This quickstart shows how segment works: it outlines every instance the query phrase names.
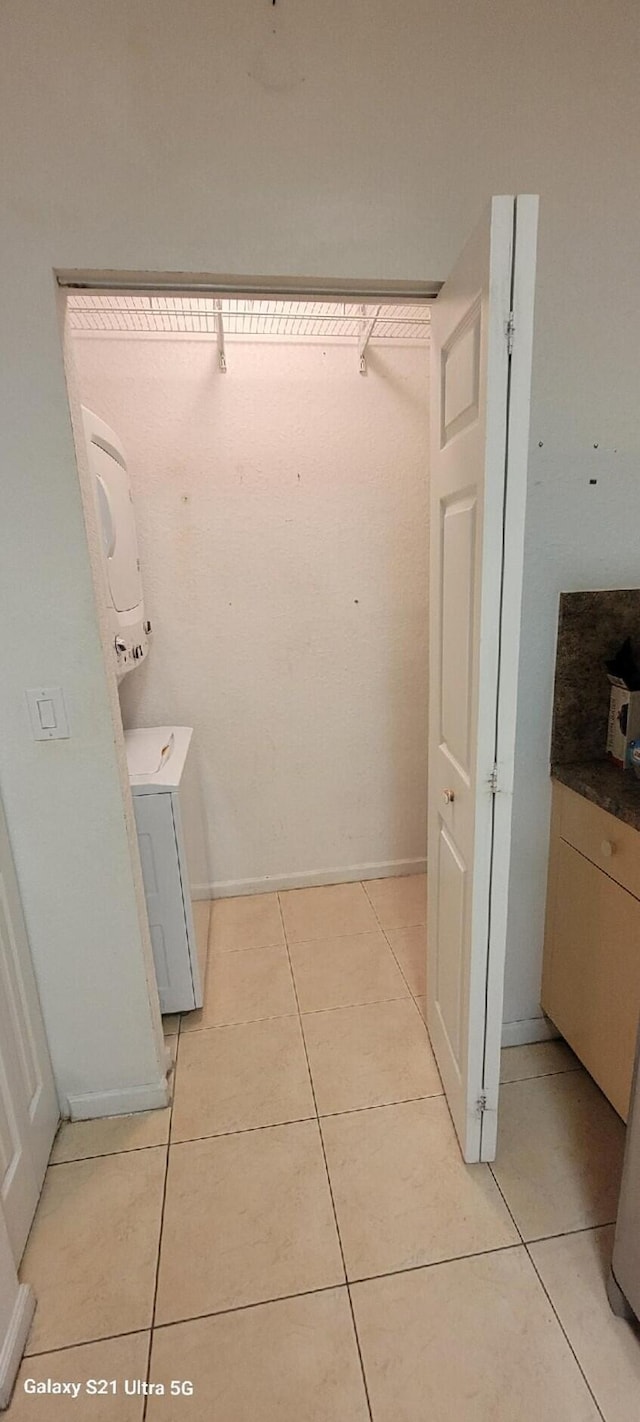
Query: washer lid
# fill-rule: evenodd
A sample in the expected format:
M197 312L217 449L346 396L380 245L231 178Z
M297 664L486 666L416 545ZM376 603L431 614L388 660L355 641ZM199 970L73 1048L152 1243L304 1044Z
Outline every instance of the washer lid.
M179 787L193 731L188 727L162 726L125 731L125 746L131 787L134 794L141 794L175 790Z

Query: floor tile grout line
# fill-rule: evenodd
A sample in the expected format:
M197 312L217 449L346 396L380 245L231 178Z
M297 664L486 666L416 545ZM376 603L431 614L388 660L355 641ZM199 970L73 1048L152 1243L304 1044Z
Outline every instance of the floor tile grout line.
M336 1111L324 1111L299 1117L290 1118L280 1121L266 1122L256 1125L232 1128L228 1130L208 1133L201 1135L173 1139L168 1143L173 1147L194 1144L206 1140L228 1139L229 1137L255 1133L263 1131L283 1129L288 1126L307 1123L314 1120L333 1119L346 1115L382 1110L401 1105L440 1099L445 1095L442 1089L438 1091L384 1102L376 1102L360 1106L346 1107ZM148 1149L163 1148L164 1142L158 1147L147 1147Z
M424 994L414 994L403 971L402 967L394 951L387 934L379 920L375 907L368 895L364 881L362 885L366 896L369 900L374 914L392 955L407 986L417 1011L423 1022L430 1046L439 1071L438 1063L435 1054L429 1033L428 1026L421 1012L415 999L417 995L421 996ZM446 1093L443 1088L443 1095L449 1116L450 1121L457 1141L457 1132L450 1105ZM509 1215L520 1239L522 1238L520 1232L504 1197L500 1191ZM424 925L425 930L426 935L426 925ZM492 1171L492 1175L495 1181L495 1179Z
M200 1143L205 1141L226 1140L230 1138L274 1130L281 1130L287 1127L302 1124L306 1124L310 1121L316 1121L318 1117L314 1109L313 1114L275 1122L269 1122L253 1126L241 1127L225 1131L210 1133L197 1136L192 1136L182 1139L174 1139L171 1143L172 1148Z
M408 1002L412 995L408 992L391 998L380 998L372 1000L345 1003L323 1008L301 1010L301 1018L314 1017L341 1011L348 1011L353 1008L361 1008L381 1006L399 1002Z
M493 1166L494 1162L486 1162L492 1178L518 1236L520 1243L525 1246L525 1242L520 1228L503 1190L496 1176Z
M523 1248L522 1242L518 1240L507 1244L494 1246L469 1253L456 1254L421 1264L403 1266L397 1269L392 1269L369 1275L362 1275L348 1280L349 1287L366 1283L370 1283L389 1278L394 1279L400 1275L411 1274L425 1270L436 1269L458 1263L479 1258L484 1258L490 1255Z
M429 1263L408 1266L371 1275L363 1275L351 1280L343 1279L331 1284L287 1294L276 1295L231 1306L206 1313L186 1316L153 1324L153 1332L210 1318L221 1317L267 1306L272 1304L350 1288L358 1284L375 1282L388 1278L395 1279L400 1275L443 1267L462 1261L522 1248L520 1241L469 1254L455 1255ZM28 1354L25 1358L35 1358L66 1352L73 1348L89 1346L95 1343L105 1343L119 1338L140 1335L151 1331L150 1325L145 1328L127 1331L123 1333L107 1334L70 1343Z
M293 1293L277 1295L226 1307L207 1313L193 1315L165 1321L155 1325L154 1332L201 1321L207 1319L213 1319L251 1311L279 1303L290 1302L300 1298L308 1298L318 1294L329 1293L348 1289L346 1279L335 1283Z
M297 1011L297 1016L303 1047L315 1113L315 1120L319 1119L317 1102L314 1083L304 1033L297 985L291 956L279 891L277 891L277 900L284 939L285 949L287 956Z
M613 1227L617 1221L614 1219L595 1224L578 1226L552 1234L536 1236L529 1239L523 1239L523 1243L527 1249L531 1246L547 1243L547 1241L556 1240L596 1231L599 1229L607 1229Z
M568 1333L565 1328L559 1313L531 1254L529 1246L526 1242L524 1246L528 1258L560 1329L587 1389L591 1397L602 1422L606 1422L606 1418L574 1348Z
M120 1333L108 1334L93 1338L77 1340L73 1342L46 1349L24 1354L22 1361L26 1363L31 1359L40 1358L67 1352L73 1349L86 1347L130 1337L141 1336L150 1332L150 1324L143 1328L130 1330Z
M272 1014L266 1017L243 1019L220 1023L212 1023L207 1026L187 1026L183 1029L185 1037L190 1037L204 1032L222 1030L233 1027L250 1026L263 1022L277 1021L295 1017L299 1015L297 1010L284 1013Z
M344 1248L338 1219L338 1215L328 1161L322 1127L322 1118L318 1117L318 1127L329 1192L341 1257L350 1309L354 1334L360 1365L364 1390L369 1414L370 1422L373 1422L373 1415L363 1355L357 1327L354 1308L350 1288Z
M423 1025L439 1076L440 1071L433 1048L426 1019L420 1009L416 998L426 996L426 982L425 986L425 993L414 993L409 983L406 975L390 941L388 934L381 923L374 905L366 889L366 881L361 881L364 892L368 899L381 931L394 960L407 986L411 999ZM423 924L407 926L424 928L426 937L427 926L426 922ZM443 1088L442 1094L446 1095Z
M370 1421L373 1422L373 1418L363 1358L347 1276L347 1269L334 1196L319 1113L315 1088L304 1030L303 1021L293 967L280 896L278 891L278 904L281 916L286 946L298 1009L300 1028L316 1114L316 1118L328 1189L341 1258L345 1285L347 1291L354 1335L361 1371L363 1385Z
M149 1334L149 1342L147 1358L146 1383L150 1381L151 1364L153 1345L153 1334L154 1330L160 1269L160 1264L167 1193L173 1112L176 1092L180 1040L182 1029L182 1015L180 1015L177 1028L176 1054L173 1063L168 1137L166 1148L166 1156L158 1238L156 1265ZM147 1416L148 1396L145 1396L142 1413L141 1422L145 1422ZM210 923L207 944L207 967L210 936Z
M406 975L389 939L388 935L381 922L375 907L366 889L366 881L361 881L361 885L372 910L378 926L406 985L411 997L415 1003L415 996ZM419 925L412 925L412 927L424 927L426 932L426 925L421 924Z
M448 1256L442 1259L385 1271L370 1275L364 1275L311 1289L256 1300L207 1313L192 1315L153 1324L153 1332L208 1318L214 1318L264 1307L271 1304L349 1288L360 1284L376 1282L387 1278L394 1279L401 1275L434 1269L444 1268L452 1264L490 1255L524 1249L529 1254L530 1246L566 1236L561 1234L524 1242L520 1240L511 1243L469 1253ZM141 1335L150 1331L148 1327L81 1340L25 1355L25 1359L43 1357L98 1343L108 1342L118 1338ZM610 1225L596 1225L565 1232L569 1236L610 1227Z
M369 1414L370 1422L373 1422L373 1412L361 1343L358 1332L354 1306L349 1282L347 1281L346 1287L352 1322L354 1337L360 1365L366 1402Z
M276 942L256 944L252 944L242 947L228 948L216 947L213 953L214 958L224 957L238 953L253 952L261 952L272 951L280 949L284 946L284 941L281 939Z
M558 1068L552 1071L533 1073L529 1075L520 1077L505 1079L500 1079L500 1087L514 1086L526 1081L544 1079L558 1075L564 1075L584 1071L581 1063L576 1066L571 1066ZM541 1044L526 1044L529 1045L543 1045ZM504 1050L512 1050L510 1049L501 1049Z
M68 1159L49 1162L48 1169L52 1169L91 1160L102 1159L108 1159L126 1154L135 1154L145 1150L164 1149L169 1143L169 1138L165 1141L150 1142L137 1146L129 1146L111 1150L100 1151L89 1155L73 1156ZM114 1119L116 1118L95 1118L97 1119Z

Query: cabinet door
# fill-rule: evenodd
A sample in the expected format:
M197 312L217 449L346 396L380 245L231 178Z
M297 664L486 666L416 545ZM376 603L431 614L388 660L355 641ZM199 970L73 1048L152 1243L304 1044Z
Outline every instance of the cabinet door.
M195 1004L183 893L172 805L171 792L133 796L139 848L161 1011L165 1013L192 1010Z
M624 1120L627 1116L640 1004L640 902L567 843L559 838L554 844L554 888L548 928L547 959L543 987L543 1007Z

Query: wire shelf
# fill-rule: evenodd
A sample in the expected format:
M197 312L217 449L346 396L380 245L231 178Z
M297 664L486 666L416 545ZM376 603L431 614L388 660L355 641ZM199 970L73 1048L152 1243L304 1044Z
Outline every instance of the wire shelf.
M394 304L256 299L247 297L221 298L191 294L176 296L169 294L83 292L69 291L68 296L68 318L71 329L80 331L198 335L218 336L221 324L226 338L277 338L294 340L349 338L357 342L370 327L369 343L379 340L428 341L430 325L430 305L425 302Z

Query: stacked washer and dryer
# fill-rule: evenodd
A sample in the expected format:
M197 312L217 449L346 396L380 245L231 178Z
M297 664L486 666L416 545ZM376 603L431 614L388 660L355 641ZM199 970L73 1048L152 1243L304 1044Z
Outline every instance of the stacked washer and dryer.
M206 844L199 786L192 743L193 733L190 727L162 726L125 731L125 742L161 1013L185 1012L202 1006L208 930L194 900L208 880ZM83 407L83 425L96 504L103 556L104 586L116 674L119 680L141 665L148 654L151 625L146 620L131 483L125 453L117 435L94 413Z

